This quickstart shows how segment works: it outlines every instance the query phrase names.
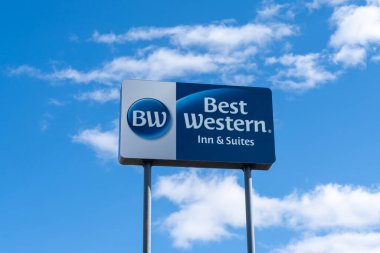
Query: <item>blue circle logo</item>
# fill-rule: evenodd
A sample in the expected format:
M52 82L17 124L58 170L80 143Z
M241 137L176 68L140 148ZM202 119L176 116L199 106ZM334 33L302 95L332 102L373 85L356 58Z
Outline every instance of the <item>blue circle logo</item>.
M167 133L170 127L171 117L168 109L163 103L156 99L150 98L143 98L133 103L128 110L127 115L127 121L129 126L135 134L143 138L148 139L156 139L161 137Z

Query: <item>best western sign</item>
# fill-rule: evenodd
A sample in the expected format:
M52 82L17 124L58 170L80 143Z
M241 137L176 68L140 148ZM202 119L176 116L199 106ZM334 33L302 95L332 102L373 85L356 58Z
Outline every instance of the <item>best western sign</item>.
M230 168L241 168L245 165L249 165L256 169L269 169L275 160L273 119L271 90L263 88L195 84L168 82L142 81L123 81L121 93L119 161L123 164L141 164L145 160L153 160L155 165Z

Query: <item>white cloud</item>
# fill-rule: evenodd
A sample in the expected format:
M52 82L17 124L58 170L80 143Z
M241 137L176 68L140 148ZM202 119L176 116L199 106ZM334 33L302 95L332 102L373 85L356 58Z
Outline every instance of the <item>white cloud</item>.
M257 16L256 18L257 20L266 22L276 20L289 20L294 19L295 15L294 9L295 5L291 4L279 4L275 3L272 1L266 1L266 0L261 2L263 6L257 11Z
M160 177L154 191L155 197L165 197L179 206L180 210L171 214L165 219L164 226L168 229L176 247L186 248L190 247L193 242L217 241L223 238L232 236L229 227L240 227L244 226L244 199L243 190L236 182L236 177L230 176L224 178L216 175L201 179L196 173L181 173L167 177Z
M335 233L329 234L325 236L310 236L298 241L291 243L284 248L271 251L274 253L335 253L339 252L346 253L380 253L380 233L372 232L356 233L348 232L346 233Z
M219 50L230 50L249 45L257 45L262 46L274 40L278 40L284 37L294 35L296 28L291 25L280 23L267 24L255 23L249 23L240 26L225 24L220 24L185 26L179 26L164 28L159 27L137 28L132 29L123 34L117 34L111 33L105 34L101 34L96 31L92 36L92 40L101 43L122 43L140 40L153 40L167 37L173 45L184 48L193 47L203 47L210 51Z
M36 78L40 79L54 82L61 81L71 81L77 83L82 83L87 84L94 81L106 84L110 84L114 81L115 77L115 73L110 72L106 71L110 64L106 64L103 68L97 69L87 72L82 72L77 70L70 67L59 70L55 70L49 73L45 73L42 71L34 67L26 65L23 65L13 69L9 69L8 73L11 75L27 75Z
M111 101L118 101L120 97L120 92L119 90L115 88L110 88L112 89L100 89L89 92L85 92L80 94L77 94L75 97L76 99L81 101L85 100L89 100L94 101L99 103L103 103Z
M123 62L119 61L119 65L123 66L125 76L132 78L151 79L167 79L188 76L218 74L220 80L227 82L239 82L238 84L247 84L252 82L255 78L253 73L241 73L247 70L252 71L256 66L254 58L258 51L263 52L266 46L272 42L297 33L297 27L282 23L272 23L268 24L258 23L249 23L239 26L230 23L210 24L208 25L180 26L164 28L157 27L139 28L134 28L123 34L102 34L95 32L92 39L97 42L104 43L123 43L133 41L143 40L148 41L163 38L169 39L170 47L154 49L142 58L123 58ZM142 51L144 55L148 51Z
M113 158L117 156L118 146L118 128L115 120L114 124L114 128L110 130L104 131L99 127L97 127L80 131L77 135L73 136L72 139L74 142L81 143L87 145L96 151L97 155L103 158Z
M380 0L368 0L366 1L368 5L380 6Z
M337 47L346 45L357 46L357 45L366 46L371 43L380 43L380 7L371 5L367 6L357 6L352 5L339 8L335 10L332 19L337 28L331 38L330 42L332 46Z
M54 116L47 112L45 113L44 113L42 118L39 123L40 129L43 132L47 131L50 127L51 124L54 119Z
M317 9L325 5L333 7L339 6L350 2L352 0L313 0L313 1L306 4L306 6L310 9Z
M345 66L355 66L360 64L363 65L365 64L366 52L365 48L359 47L343 46L333 57L333 61L336 63L340 63L344 65Z
M50 105L61 107L61 106L65 106L66 104L66 103L58 99L54 98L50 98L48 102Z
M223 81L229 84L234 85L232 84L243 85L247 85L252 84L255 80L255 79L254 75L246 74L237 74L230 77L223 78Z
M365 59L370 50L370 46L376 46L380 45L380 6L379 1L367 1L367 5L362 6L352 5L341 6L341 7L335 9L331 19L332 22L336 28L330 39L330 45L337 50L337 52L334 57L335 62L339 62L347 66L363 65Z
M244 189L238 185L236 176L228 175L223 177L215 174L200 177L196 172L183 172L175 175L160 177L156 186L154 194L156 198L165 197L178 206L179 210L172 213L165 219L162 225L167 229L174 241L174 246L186 248L197 242L217 241L229 237L233 234L230 228L242 228L245 224ZM364 230L373 229L380 226L380 190L359 187L328 184L319 186L310 192L300 193L293 193L282 198L272 198L261 196L255 193L253 201L255 226L260 228L279 227L304 231L313 231Z
M264 54L268 52L267 48L275 42L297 33L297 27L280 22L260 23L249 23L242 25L236 25L232 22L225 21L224 23L206 25L178 26L164 28L160 27L145 27L131 29L123 34L101 34L95 31L91 40L101 43L123 43L135 41L148 41L152 44L136 49L136 55L130 56L119 56L87 71L69 67L54 70L50 72L43 71L31 66L25 65L9 70L10 75L25 75L53 82L69 81L75 83L87 84L93 82L108 85L118 84L125 79L170 80L176 78L197 79L214 75L213 81L234 82L243 85L251 83L255 78L257 70L256 57L258 53ZM106 96L98 91L91 94L86 94L77 98L101 100ZM167 39L162 47L162 41L154 41L158 39ZM161 44L156 47L156 43Z
M380 55L376 55L371 58L373 60L371 61L379 62L380 60Z
M21 66L14 68L9 68L8 70L8 74L12 76L14 76L24 74L41 79L44 79L44 74L41 73L40 70L37 69L31 66L25 65L21 65Z
M273 17L277 16L280 12L284 5L278 4L271 4L265 6L261 9L257 11L257 15L259 19L270 19Z
M295 193L283 198L281 202L286 205L282 209L283 220L286 225L292 228L306 229L314 231L328 229L365 229L374 228L380 225L380 193L379 189L372 190L362 187L346 186L330 184L316 187L313 191L300 194Z
M121 80L130 79L163 80L188 76L192 76L213 74L217 73L226 80L238 80L249 81L254 79L252 74L246 75L245 79L241 78L242 74L237 72L243 70L248 70L255 66L251 61L250 57L256 54L256 49L252 47L246 47L238 51L218 53L199 53L185 52L173 49L165 48L160 48L138 58L128 57L118 57L100 67L87 72L83 72L70 68L54 71L50 73L44 73L39 70L29 66L22 66L11 70L9 74L16 75L25 74L34 77L55 82L60 81L70 81L76 83L85 83L95 82L109 85L120 84ZM90 93L85 97L90 99ZM94 96L100 94L92 94L95 100Z
M111 44L118 43L122 43L141 40L152 40L174 35L185 27L180 26L176 26L178 27L168 28L147 27L145 28L135 28L131 29L127 32L122 34L108 33L102 34L97 31L93 31L92 40L99 43Z
M22 66L10 71L10 75L23 74L42 79L52 81L71 81L77 83L85 83L96 82L108 85L118 84L125 79L141 79L156 80L194 74L208 73L216 71L219 65L230 63L236 59L229 57L225 57L221 56L217 58L211 55L207 55L188 53L183 53L176 50L161 48L142 58L122 57L116 58L100 67L87 72L83 72L70 68L54 71L50 73L44 73L39 70L29 66Z
M322 84L328 81L336 80L336 74L330 72L326 70L320 63L320 54L316 54L296 55L288 54L278 58L272 57L267 59L266 62L268 64L273 64L278 63L285 67L285 69L281 69L277 74L271 77L271 79L275 86L284 89L291 89L301 91L303 91L317 87Z
M294 34L294 31L291 26L282 24L273 24L269 25L255 24L249 24L239 27L212 26L206 27L196 27L183 34L182 34L174 39L178 44L184 47L189 46L204 46L211 49L228 50L235 49L235 48L252 44L262 46L268 43L272 40L278 40L284 37L289 36Z

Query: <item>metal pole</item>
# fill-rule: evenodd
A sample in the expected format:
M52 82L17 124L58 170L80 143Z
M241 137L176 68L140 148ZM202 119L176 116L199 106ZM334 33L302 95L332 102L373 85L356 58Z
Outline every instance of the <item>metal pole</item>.
M244 172L245 190L245 195L246 217L246 223L247 239L247 243L248 253L255 253L254 229L252 210L252 185L251 168L247 166L243 168Z
M151 171L152 163L148 161L143 163L144 169L144 195L143 216L143 253L151 253Z

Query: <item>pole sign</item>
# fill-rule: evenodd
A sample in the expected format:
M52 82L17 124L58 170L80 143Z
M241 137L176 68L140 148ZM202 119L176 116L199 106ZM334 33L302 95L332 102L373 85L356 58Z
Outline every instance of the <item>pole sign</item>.
M227 168L241 168L245 166L250 166L254 169L269 169L275 160L273 117L271 89L265 88L199 84L185 83L129 80L122 82L119 142L119 163L139 165L148 160L153 161L154 165Z

